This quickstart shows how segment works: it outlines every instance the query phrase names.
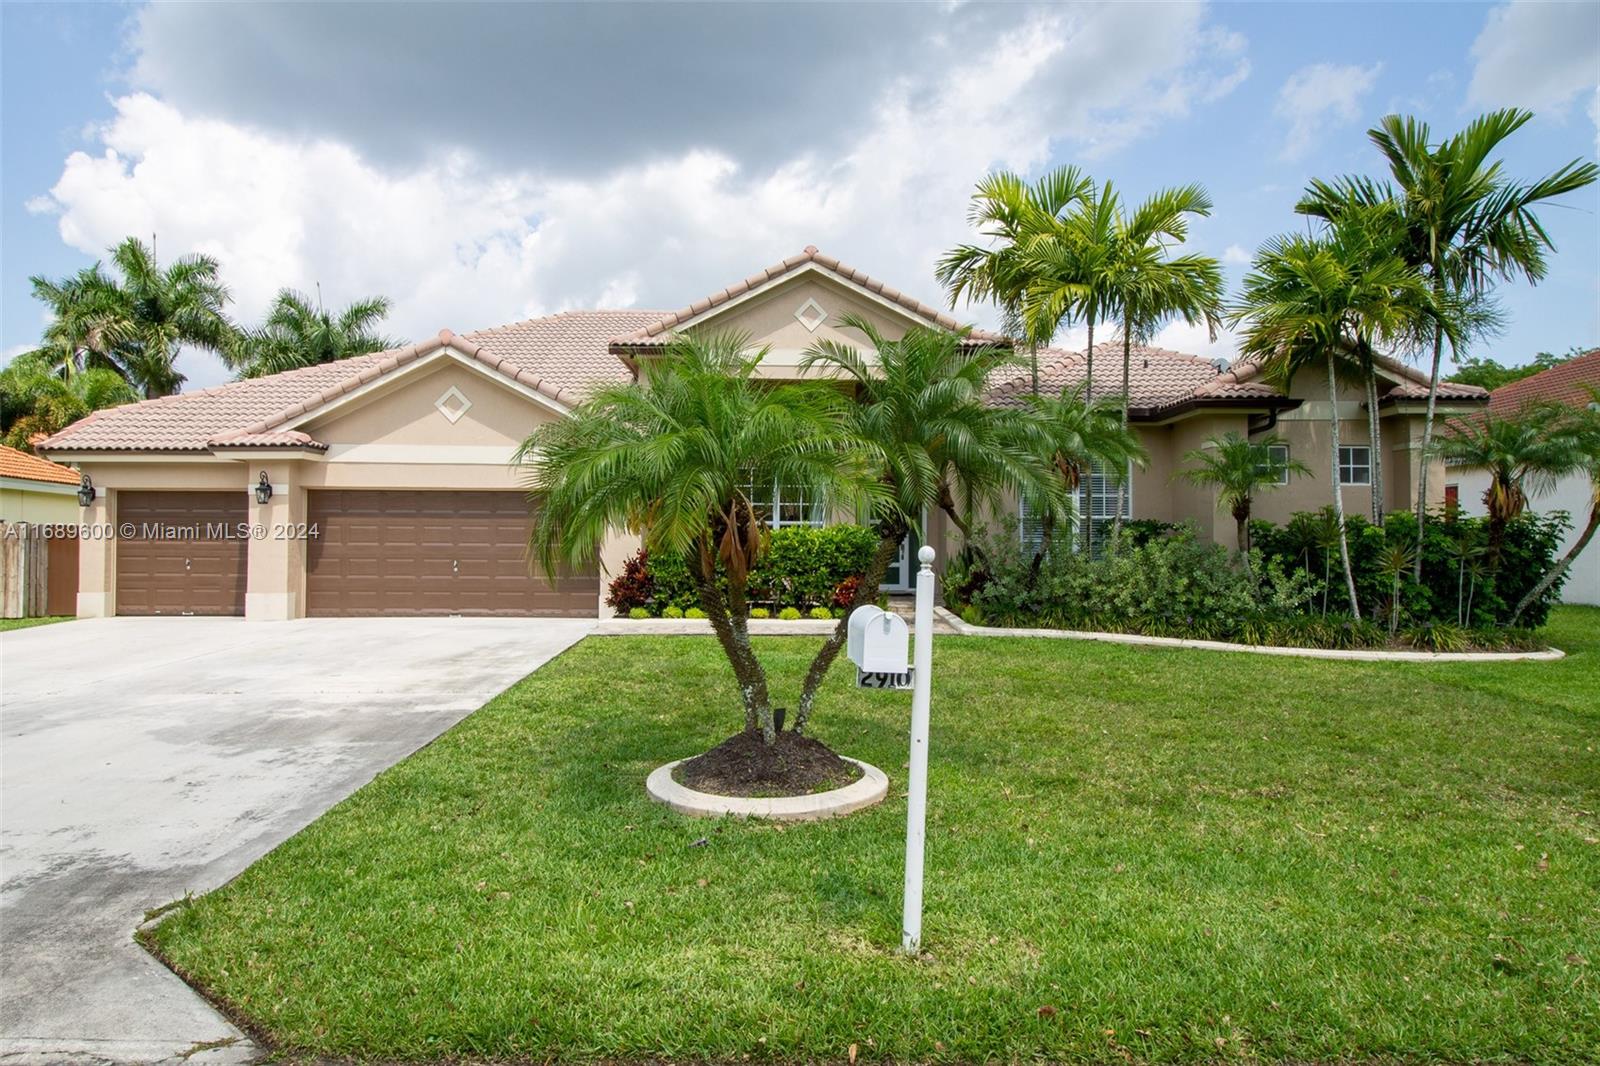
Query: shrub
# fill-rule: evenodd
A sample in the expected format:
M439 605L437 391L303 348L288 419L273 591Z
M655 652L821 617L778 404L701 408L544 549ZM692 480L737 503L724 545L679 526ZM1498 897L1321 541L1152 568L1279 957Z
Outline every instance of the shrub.
M819 606L813 608L808 612L808 616L812 619L817 620L830 620L834 618L833 610L828 607Z
M680 619L684 617L684 611L675 605L669 605L662 610L661 617L669 619Z
M798 620L802 618L801 612L796 607L785 607L779 613L778 617L783 620Z
M684 613L684 617L688 619L705 619L707 616L703 609L696 607L689 607Z
M877 548L878 536L870 527L839 525L819 528L785 527L772 532L767 553L749 575L749 600L774 608L779 604L792 604L807 609L818 606L847 606L850 600L837 600L842 586L851 581L859 582ZM625 591L630 598L627 606L649 606L661 613L670 605L686 612L699 606L699 593L684 558L660 553L648 557L641 551L611 584L611 596ZM630 569L637 564L640 569L630 578Z
M642 549L625 562L621 573L609 583L606 603L619 613L628 613L637 608L644 608L650 601L653 594L653 583L649 568L647 553Z
M766 619L770 617L770 612L767 608L761 607L751 608L750 615L751 619Z
M1466 650L1470 643L1470 633L1463 628L1447 622L1430 622L1405 630L1401 635L1401 639L1414 648L1435 652L1458 652Z
M847 609L853 602L863 577L853 574L837 584L832 593L831 605L836 608Z
M651 617L647 609L643 607L633 607L628 612L629 619L639 620Z

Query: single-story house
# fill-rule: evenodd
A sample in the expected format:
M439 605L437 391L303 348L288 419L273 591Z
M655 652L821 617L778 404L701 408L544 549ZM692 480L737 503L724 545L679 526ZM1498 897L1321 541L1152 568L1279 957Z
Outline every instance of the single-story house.
M81 518L76 495L80 479L79 473L71 468L7 446L0 446L0 522L36 525L77 524Z
M1554 367L1495 389L1490 395L1488 411L1496 416L1511 416L1530 404L1555 403L1580 406L1593 402L1585 387L1600 388L1600 349L1595 349ZM1574 525L1564 536L1558 551L1563 555L1577 539L1590 513L1593 488L1588 476L1581 472L1562 477L1550 492L1531 494L1530 509L1542 515L1561 510L1570 516ZM1593 545L1573 563L1561 592L1562 603L1600 604L1600 553ZM1487 512L1483 497L1491 481L1485 471L1451 467L1446 476L1448 498L1458 503L1465 515L1482 515Z
M771 349L760 373L776 379L798 376L805 349L825 338L860 345L864 338L839 328L842 316L854 311L891 338L914 326L958 329L955 318L808 246L804 251L681 309L572 311L464 334L449 331L403 348L97 412L43 442L42 451L89 474L95 494L84 521L109 535L84 541L79 614L212 613L271 619L350 614L605 615L601 571L615 573L638 540L620 531L601 546L599 566L577 574L541 575L526 559L527 504L509 456L535 423L567 416L590 388L633 378L677 331L734 330ZM1219 541L1232 542L1233 523L1216 513L1213 494L1172 480L1182 455L1215 433L1280 431L1295 454L1320 471L1327 410L1316 380L1283 393L1259 381L1250 365L1229 370L1181 353L1139 347L1134 355L1133 416L1152 458L1132 479L1131 515L1168 520L1193 519ZM1425 378L1408 367L1385 363L1382 405L1390 506L1406 506L1416 476ZM1365 510L1370 456L1362 397L1354 390L1339 400L1348 450L1343 463L1347 507ZM1326 502L1319 478L1303 479L1262 501L1258 513L1272 519ZM768 503L773 524L821 524L827 517L775 484ZM1041 354L1051 388L1072 384L1081 355L1051 349ZM1120 349L1108 346L1097 360L1096 393L1120 385ZM1482 389L1447 392L1446 411L1482 404ZM908 544L890 587L909 588L915 545ZM1027 376L994 385L994 403L1014 402ZM1109 514L1105 485L1097 478L1086 489L1097 514ZM949 546L946 524L934 514L925 527L932 543ZM975 332L973 344L1002 340Z

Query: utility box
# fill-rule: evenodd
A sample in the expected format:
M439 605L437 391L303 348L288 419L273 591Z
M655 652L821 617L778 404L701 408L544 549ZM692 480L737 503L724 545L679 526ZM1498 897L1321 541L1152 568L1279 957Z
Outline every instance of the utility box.
M851 614L848 625L847 650L850 660L862 671L868 673L905 674L909 669L909 630L905 620L898 615L873 606L865 605L858 608Z

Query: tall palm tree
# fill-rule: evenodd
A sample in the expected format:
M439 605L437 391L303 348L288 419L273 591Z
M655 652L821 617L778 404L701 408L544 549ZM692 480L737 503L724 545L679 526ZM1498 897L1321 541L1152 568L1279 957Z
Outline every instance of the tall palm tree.
M1522 597L1511 615L1510 624L1516 625L1524 611L1567 574L1576 558L1584 551L1600 527L1600 388L1585 386L1591 398L1587 405L1575 411L1562 411L1557 424L1557 433L1571 441L1575 451L1576 467L1586 472L1590 482L1590 512L1584 528L1564 556Z
M1090 186L1085 196L1076 201L1059 230L1027 242L1017 270L1026 278L1022 307L1024 319L1032 331L1053 335L1060 325L1080 316L1086 327L1085 401L1092 400L1096 325L1116 308L1116 248L1118 224L1122 214L1121 197L1109 181L1097 190Z
M1364 221L1357 216L1343 218L1321 237L1291 235L1275 238L1260 250L1233 313L1234 323L1246 325L1242 351L1247 355L1261 360L1267 377L1286 387L1298 372L1322 366L1326 372L1330 417L1330 491L1339 529L1339 549L1352 616L1361 617L1350 559L1339 470L1340 424L1337 395L1341 363L1351 351L1377 344L1415 329L1418 317L1427 306L1427 286L1421 275L1397 256L1376 255Z
M984 401L985 386L992 371L1019 363L1013 354L994 348L969 349L965 333L916 328L891 341L864 317L846 315L840 326L861 333L875 355L870 358L851 345L825 339L810 348L801 364L803 372L825 371L830 379L849 382L856 400L848 409L849 436L866 452L878 493L869 515L881 539L871 565L859 585L851 608L875 600L885 572L909 530L920 530L923 512L940 510L972 545L971 515L983 508L997 509L1009 496L1024 495L1059 515L1067 505L1049 459L1055 443L1048 426L1025 411L994 407ZM796 715L796 730L805 727L821 683L849 632L843 618L808 669Z
M1555 248L1535 208L1597 181L1600 166L1575 159L1532 183L1518 183L1504 176L1501 160L1491 158L1504 141L1533 118L1532 112L1513 108L1483 114L1454 136L1433 143L1428 125L1409 117L1389 115L1367 135L1387 161L1393 185L1350 176L1333 182L1313 181L1296 209L1303 213L1335 220L1352 204L1372 204L1386 200L1399 202L1403 231L1403 257L1427 277L1437 305L1443 306L1448 298L1470 306L1498 281L1521 277L1534 284L1546 274L1544 253ZM1438 322L1432 332L1432 361L1423 435L1423 454L1431 449L1446 327ZM1428 469L1425 463L1420 470L1416 508L1419 536L1426 519ZM1421 554L1412 568L1414 579L1421 580Z
M170 395L180 387L185 377L173 365L180 349L188 345L220 353L228 347L233 329L223 312L230 295L220 280L217 259L202 255L183 256L161 268L152 249L131 236L111 250L111 261L119 276L113 277L94 267L60 283L34 277L34 292L57 312L56 322L46 329L46 343L63 353L80 350L93 356L93 361L116 368L131 384L150 397Z
M623 528L641 532L647 552L684 556L698 590L700 602L729 661L740 691L747 731L760 732L768 746L776 740L776 729L766 673L750 644L747 578L767 549L770 534L745 490L753 479L799 486L826 508L842 503L871 511L880 490L865 457L852 441L846 397L823 382L769 383L755 378L764 351L751 353L743 336L716 335L676 337L639 381L600 389L566 417L533 430L515 458L524 467L535 512L529 547L548 570L591 562L607 532Z
M1304 463L1292 458L1280 459L1272 451L1281 446L1287 456L1287 441L1276 433L1254 442L1234 431L1208 438L1200 448L1189 451L1183 457L1183 461L1194 465L1176 475L1198 487L1211 488L1217 490L1219 507L1226 508L1235 520L1238 546L1248 565L1250 543L1248 527L1254 500L1258 495L1286 484L1291 476L1303 476L1312 473Z
M1508 417L1487 413L1478 417L1452 419L1431 450L1451 465L1488 472L1491 481L1482 498L1488 517L1487 561L1491 571L1498 567L1508 524L1526 510L1529 496L1551 490L1559 477L1583 467L1585 435L1565 432L1563 410L1547 405L1528 408Z
M953 309L958 300L993 300L1003 312L1007 331L1023 340L1028 347L1033 394L1039 394L1037 347L1050 342L1063 319L1052 322L1030 321L1023 313L1024 298L1031 279L1025 267L1025 253L1030 243L1059 234L1066 224L1066 212L1093 197L1094 183L1074 166L1065 166L1049 171L1031 185L1014 172L993 172L979 182L969 204L968 224L987 239L987 245L961 244L942 257L936 269L936 277L945 288Z
M34 297L49 308L52 316L43 331L40 347L33 352L66 377L93 367L116 368L109 355L111 348L110 332L119 323L114 295L115 281L104 274L97 263L65 278L55 281L39 275L29 277Z
M1051 441L1050 462L1060 479L1068 506L1064 517L1070 520L1072 507L1080 488L1095 468L1125 470L1134 465L1143 466L1148 460L1148 454L1136 434L1130 430L1114 405L1104 401L1089 402L1084 399L1085 389L1081 387L1064 389L1059 396L1031 396L1026 399L1034 417L1042 422ZM1049 548L1058 516L1050 509L1049 501L1024 499L1029 512L1041 517L1041 543L1035 557L1036 571Z
M240 377L251 378L307 366L329 363L356 355L396 348L402 343L375 331L391 307L388 298L376 297L356 301L337 314L322 307L320 293L315 302L307 295L288 288L279 291L261 328L240 333L224 357L239 370Z
M117 372L104 366L90 366L67 374L46 355L37 352L20 355L0 370L0 442L20 450L31 451L33 439L41 435L50 435L97 410L137 400L137 394Z
M1209 216L1213 203L1200 185L1188 185L1159 191L1117 222L1114 246L1114 299L1122 319L1123 336L1121 406L1123 426L1128 425L1132 343L1146 341L1167 322L1178 317L1192 325L1204 322L1213 340L1222 314L1223 279L1219 262L1213 257L1194 254L1169 256L1170 249L1187 241L1189 216ZM1118 472L1118 499L1114 523L1119 529L1127 498L1127 477L1125 468Z

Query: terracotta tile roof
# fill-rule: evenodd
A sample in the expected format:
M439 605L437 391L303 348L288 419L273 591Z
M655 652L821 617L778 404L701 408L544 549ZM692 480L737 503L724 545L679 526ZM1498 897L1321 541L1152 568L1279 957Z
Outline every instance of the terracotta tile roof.
M803 251L676 311L659 317L630 333L615 337L611 346L613 351L663 346L670 338L671 332L678 326L737 297L810 264L814 264L846 282L867 290L943 329L955 330L963 325L949 314L915 299L809 245ZM973 329L968 339L975 343L997 343L1005 340L1001 335Z
M70 468L7 446L0 446L0 477L49 483L77 485L80 481L80 473Z
M1584 386L1600 389L1600 349L1594 349L1559 365L1497 388L1490 394L1489 411L1496 415L1510 415L1529 403L1551 402L1580 407L1592 401Z
M659 310L571 312L457 336L446 330L426 341L401 348L96 412L40 443L46 450L177 451L203 452L214 446L326 447L302 432L286 430L285 424L377 378L447 346L569 407L597 383L628 380L629 370L607 350L607 341L620 330L636 328L661 316Z
M1428 394L1429 374L1398 360L1381 355L1376 358L1377 365L1399 381L1381 397L1380 404L1397 400L1426 400ZM1486 400L1489 394L1481 387L1441 380L1437 398L1444 400L1469 402ZM1260 362L1247 357L1235 361L1222 378L1237 382L1249 382L1261 376Z
M1154 414L1192 402L1272 401L1284 399L1278 391L1261 383L1241 383L1220 372L1212 361L1186 353L1137 344L1131 350L1129 381L1130 407ZM1088 367L1085 353L1049 348L1040 350L1040 391L1057 395L1069 388L1081 387ZM1092 394L1096 400L1120 397L1122 389L1122 348L1119 341L1095 346L1095 372ZM1021 406L1031 389L1031 371L1007 367L1003 379L990 385L989 400L999 406Z

